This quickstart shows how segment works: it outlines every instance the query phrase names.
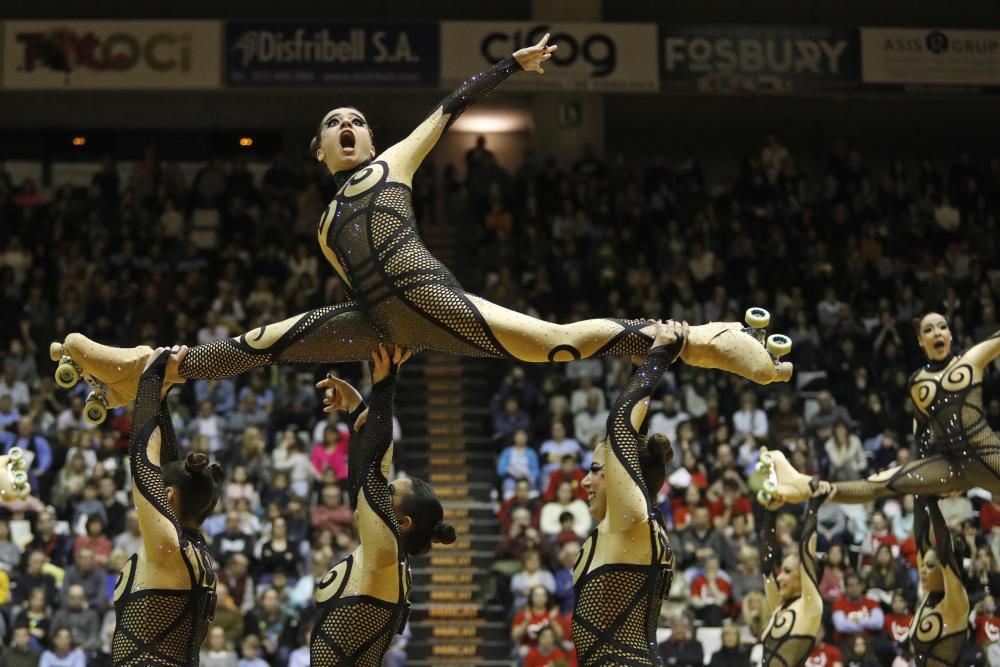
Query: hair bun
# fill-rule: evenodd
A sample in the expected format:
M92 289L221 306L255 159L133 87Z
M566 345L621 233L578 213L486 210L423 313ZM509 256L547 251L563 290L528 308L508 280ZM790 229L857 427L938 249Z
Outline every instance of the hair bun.
M449 523L443 521L439 521L434 526L432 530L432 538L434 542L444 544L450 544L456 541L456 532L454 527Z
M185 470L189 473L193 474L200 473L208 467L210 461L207 455L198 452L188 454L185 461Z
M659 460L663 460L664 464L669 464L673 459L673 451L672 446L668 437L661 433L655 433L647 439L647 446L650 453Z
M214 484L218 485L222 484L225 479L225 474L221 465L217 463L211 463L207 469L208 473Z

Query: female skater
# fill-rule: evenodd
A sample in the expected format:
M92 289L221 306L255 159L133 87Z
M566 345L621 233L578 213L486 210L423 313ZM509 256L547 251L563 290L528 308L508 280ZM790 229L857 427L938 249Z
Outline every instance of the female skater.
M617 356L647 353L652 339L651 327L643 320L597 319L563 325L549 323L503 308L464 291L453 275L427 250L418 234L412 207L411 177L445 130L474 102L484 96L519 69L540 72L556 47L547 45L548 34L535 45L515 52L484 72L470 78L440 104L410 135L376 157L372 133L364 113L352 107L338 107L324 116L311 143L312 153L336 178L341 187L319 222L318 237L323 253L349 289L350 302L324 307L258 328L237 337L192 348L180 368L170 367L169 380L228 378L257 367L277 363L330 363L364 360L382 343L393 343L417 351L427 348L460 355L515 359L528 362L568 361L600 355ZM792 364L775 360L790 349L790 341L782 335L771 356L765 348L762 330L754 336L744 336L742 324L718 322L691 328L683 360L690 364L730 371L762 383L789 380ZM79 334L70 334L62 345L54 343L49 351L54 361L66 356L56 376L62 386L72 386L82 372L99 380L95 404L111 407L127 403L134 393L135 378L150 348L115 349L99 346Z
M360 544L356 550L327 573L316 588L317 617L310 643L311 663L314 667L379 667L395 635L404 629L409 607L410 572L409 557L426 553L434 542L449 544L455 540L455 529L443 520L443 508L428 484L416 478L402 479L389 483L387 479L392 461L392 417L396 372L411 354L398 347L391 353L381 346L371 355L374 361L370 405L366 407L357 391L345 381L330 376L316 385L327 390L324 411L344 410L354 418L356 435L349 449L349 482Z
M162 400L169 388L164 389L164 376L170 351L162 348L153 352L150 365L141 376L133 421L134 425L129 453L133 485L132 489L143 540L141 550L131 557L116 582L114 602L117 621L112 643L113 663L118 666L177 665L199 665L199 648L214 617L216 597L215 567L199 527L214 506L223 474L218 464L210 464L206 455L194 453L180 461L171 418ZM182 358L186 350L182 348L176 354Z
M816 557L816 539L817 511L826 498L821 492L810 499L803 522L798 555L789 555L779 564L779 550L775 529L775 512L765 511L763 535L765 543L761 551L761 566L765 582L765 592L768 603L773 612L761 638L764 649L762 667L798 667L804 664L814 648L822 622L823 602L819 589L819 578ZM829 490L824 482L823 491Z
M844 504L860 504L891 495L960 493L974 487L981 487L1000 494L1000 436L991 430L985 418L982 382L985 368L1000 355L1000 332L960 353L952 353L952 335L945 317L932 311L922 317L918 325L918 343L929 361L911 377L910 394L916 409L915 429L920 459L880 472L864 480L834 483L831 497ZM762 467L773 474L761 498L762 503L773 509L785 502L802 502L812 494L808 477L795 471L780 452L766 452L761 455Z
M923 596L911 621L909 634L917 667L941 667L958 665L968 636L970 605L953 547L951 534L940 511L936 497L918 496L915 500L914 532L918 549L918 570Z
M656 496L665 479L667 462L672 460L671 447L665 436L658 434L648 438L639 432L646 415L650 395L669 365L683 352L687 325L655 323L653 344L644 363L638 368L608 416L608 439L594 450L591 468L582 483L587 492L591 512L598 525L584 543L574 569L576 598L572 622L572 632L580 667L612 664L635 667L660 665L655 632L662 599L669 593L674 562L665 527L656 507Z

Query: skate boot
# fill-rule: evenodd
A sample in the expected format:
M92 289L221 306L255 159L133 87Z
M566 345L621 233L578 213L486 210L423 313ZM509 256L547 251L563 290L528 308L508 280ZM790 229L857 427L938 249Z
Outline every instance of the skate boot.
M109 409L126 405L135 399L139 380L152 350L149 346L139 346L131 348L117 348L99 344L78 333L74 333L67 336L63 343L54 342L50 346L50 359L60 362L55 375L56 383L63 388L71 388L82 379L91 387L84 410L84 417L88 423L97 424L103 422Z
M794 366L788 362L782 362L781 358L790 352L792 345L791 339L781 334L766 335L766 328L770 322L770 314L762 308L750 308L746 314L747 328L736 322L716 322L690 327L687 342L680 358L687 364L700 367L727 371L741 376L760 384L790 381Z
M761 448L756 472L763 476L763 481L760 489L757 494L757 499L759 503L769 510L776 510L786 503L798 503L807 501L813 494L812 478L795 470L781 451L770 451L765 448Z
M26 470L26 463L23 450L18 447L12 447L7 455L0 456L0 503L26 499L31 493L31 488Z

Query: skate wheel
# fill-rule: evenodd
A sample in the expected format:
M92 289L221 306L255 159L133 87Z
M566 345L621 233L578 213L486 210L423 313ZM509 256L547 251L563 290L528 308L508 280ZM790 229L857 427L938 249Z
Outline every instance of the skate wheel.
M758 465L762 465L769 469L773 466L773 455L768 451L764 450L760 453Z
M767 474L771 471L771 466L767 463L765 463L762 459L755 464L755 470L759 473L763 474Z
M763 489L757 492L757 499L758 503L766 507L772 503L773 499L772 494Z
M68 389L74 386L80 379L80 374L73 364L64 362L58 366L55 375L55 380L57 385L64 389Z
M792 345L791 339L787 336L779 334L774 334L768 337L766 344L766 349L773 357L778 358L787 355L791 351Z
M107 415L107 409L101 401L95 398L91 398L85 405L83 410L85 420L90 424L97 425L103 422Z
M11 480L12 484L16 487L20 487L26 485L28 482L28 477L26 472L22 471L18 471L11 474Z
M8 462L13 465L23 464L24 460L24 454L23 450L19 447L12 447L8 452Z
M762 329L767 327L770 322L770 313L765 309L757 307L752 307L747 310L745 314L745 321L752 329Z
M773 495L777 489L777 485L774 480L768 479L763 482L762 486L762 490L768 493Z

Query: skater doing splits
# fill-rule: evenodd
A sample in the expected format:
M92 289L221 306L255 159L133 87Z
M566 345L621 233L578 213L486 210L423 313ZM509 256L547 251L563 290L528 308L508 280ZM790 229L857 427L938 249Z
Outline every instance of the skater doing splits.
M679 356L685 344L686 325L656 323L653 346L643 364L635 372L610 413L607 427L608 439L594 450L592 467L582 483L588 494L588 504L597 526L584 543L574 569L576 598L571 629L581 667L594 667L612 664L633 667L648 667L661 664L657 650L656 629L662 599L669 594L674 560L663 521L656 507L656 497L665 479L667 462L673 458L667 437L657 434L647 438L641 431L651 394L670 364Z
M139 552L132 555L117 579L114 594L116 625L112 643L113 664L120 666L177 665L198 665L200 648L214 615L216 596L215 567L199 527L215 505L219 486L223 480L222 468L203 454L193 453L180 461L171 418L163 400L170 386L164 387L164 375L170 351L162 348L153 352L150 365L141 376L133 421L133 429L129 451L134 500L143 542ZM185 350L174 350L182 359Z
M389 483L388 476L393 457L392 428L395 377L399 367L411 354L398 347L392 352L380 346L373 354L372 388L369 406L365 405L357 391L343 380L329 376L316 386L326 390L324 411L344 410L353 418L355 431L349 450L349 486L360 544L357 549L327 573L316 586L317 616L310 642L311 664L315 667L379 667L396 634L402 632L407 619L411 581L409 557L429 552L432 542L448 544L455 540L455 529L443 520L443 508L429 485L416 478L400 479Z
M822 624L823 600L820 594L816 550L817 511L827 497L822 492L810 499L806 510L797 555L791 554L779 561L780 550L776 537L774 512L765 511L763 525L764 546L761 550L761 568L764 576L765 594L772 614L761 638L764 649L762 667L799 667L804 664L813 650ZM823 492L830 488L824 482Z
M920 458L873 475L864 480L834 483L830 498L844 504L862 504L890 495L959 494L975 487L982 487L996 494L1000 492L1000 436L987 424L983 402L983 378L986 367L1000 355L1000 332L962 352L952 353L952 334L947 321L941 314L930 312L918 321L917 340L928 361L910 378L910 396L915 408L915 437ZM780 452L768 452L768 466L773 470L772 484L767 488L771 498L761 500L772 509L783 502L800 502L812 495L809 478L795 471Z
M936 497L917 496L914 502L914 533L918 550L918 571L923 596L911 621L909 635L917 667L950 667L959 664L968 634L970 605L953 547L951 534L940 511Z
M622 356L647 353L652 339L652 327L644 320L595 319L569 324L554 324L507 309L465 291L448 269L429 252L418 234L412 204L411 177L445 130L472 104L519 70L540 72L556 47L547 44L547 35L535 45L515 52L485 71L468 79L448 97L407 137L377 156L368 119L359 109L344 106L332 110L321 120L311 145L312 153L335 177L341 186L319 221L318 239L322 252L348 288L351 300L264 325L234 338L193 347L179 369L171 367L168 380L218 379L236 376L254 368L277 363L331 363L366 360L379 344L398 344L413 350L431 349L458 355L514 359L527 362L569 361L597 356ZM692 328L683 360L689 364L733 372L761 383L789 380L793 365L775 360L791 348L787 337L765 350L762 333L748 337L739 323L713 323ZM55 361L64 354L106 386L110 407L129 402L134 382L130 368L141 363L149 348L117 350L96 345L78 334L70 334L64 345L54 344L50 353Z

